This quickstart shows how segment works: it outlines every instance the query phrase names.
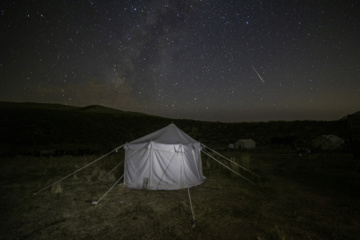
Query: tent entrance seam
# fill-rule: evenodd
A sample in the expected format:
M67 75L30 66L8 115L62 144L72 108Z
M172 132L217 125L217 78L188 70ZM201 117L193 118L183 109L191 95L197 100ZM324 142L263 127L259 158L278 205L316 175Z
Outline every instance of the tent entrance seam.
M163 172L160 179L159 184L158 182L156 190L157 189L158 189L160 184L161 184L163 178L165 173L174 159L176 154L178 154L178 152L175 152L171 159L167 165L166 168Z

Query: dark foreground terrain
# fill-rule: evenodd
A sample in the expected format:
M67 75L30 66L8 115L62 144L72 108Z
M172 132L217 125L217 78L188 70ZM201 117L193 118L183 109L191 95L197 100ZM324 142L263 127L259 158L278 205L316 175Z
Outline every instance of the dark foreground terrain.
M123 160L123 151L104 159L65 180L61 184L35 195L33 193L100 156L64 157L39 157L15 156L1 159L0 191L1 195L0 233L1 239L185 239L351 239L360 239L359 172L350 154L331 154L317 153L301 158L294 152L243 153L235 152L224 154L245 165L262 177L257 187L224 169L215 162L203 156L204 174L207 178L202 185L190 189L191 196L196 222L194 227L187 189L175 191L144 191L127 189L122 185L118 185L96 206L90 204L102 196L122 174L122 167L102 180L97 179Z

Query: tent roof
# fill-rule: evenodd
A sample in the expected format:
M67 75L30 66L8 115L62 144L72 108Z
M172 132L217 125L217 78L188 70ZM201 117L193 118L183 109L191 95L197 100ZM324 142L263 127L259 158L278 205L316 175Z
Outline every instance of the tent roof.
M172 123L167 126L161 129L149 134L145 136L130 142L130 144L143 143L149 142L152 141L157 143L170 144L184 144L197 143L199 142L195 140L188 135L177 127L175 124Z

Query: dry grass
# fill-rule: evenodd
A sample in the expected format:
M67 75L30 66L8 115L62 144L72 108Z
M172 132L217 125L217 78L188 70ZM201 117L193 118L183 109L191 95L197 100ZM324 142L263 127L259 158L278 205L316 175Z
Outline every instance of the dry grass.
M360 210L358 204L359 172L353 172L351 159L347 154L333 157L313 154L308 161L302 162L293 154L270 153L253 153L246 155L234 152L226 156L245 165L262 177L258 186L254 186L235 175L225 171L215 162L205 163L209 160L204 158L204 173L207 178L202 185L190 189L197 225L192 229L192 215L186 190L170 191L144 191L127 189L122 185L117 185L103 200L99 205L93 206L91 201L98 200L121 175L123 169L119 168L100 181L99 178L109 171L123 159L122 154L110 156L56 185L52 188L33 196L33 192L49 184L93 160L97 157L85 157L39 158L19 157L2 160L1 195L1 215L0 219L2 239L359 239Z

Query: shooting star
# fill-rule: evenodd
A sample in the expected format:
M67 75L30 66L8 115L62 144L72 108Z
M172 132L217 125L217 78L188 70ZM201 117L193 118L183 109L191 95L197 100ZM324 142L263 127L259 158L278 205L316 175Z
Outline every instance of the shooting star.
M265 83L263 79L259 73L257 71L253 65L251 65L253 69L263 83Z

